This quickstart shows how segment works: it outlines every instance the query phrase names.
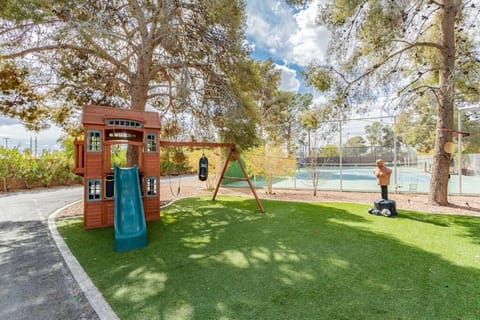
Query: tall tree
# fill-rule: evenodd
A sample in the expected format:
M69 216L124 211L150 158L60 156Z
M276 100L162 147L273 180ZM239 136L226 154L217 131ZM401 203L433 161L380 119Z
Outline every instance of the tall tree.
M143 110L148 105L157 109L165 119L180 122L188 116L190 122L199 122L199 127L213 125L221 130L228 129L228 125L245 126L250 124L237 120L251 117L253 109L247 94L241 92L248 79L235 77L246 69L245 62L248 58L248 52L244 46L244 0L157 0L59 0L51 1L37 0L29 2L10 0L0 7L0 62L12 64L19 70L28 69L28 87L42 96L36 100L44 106L57 105L56 120L66 123L77 112L76 107L88 103ZM4 98L13 91L3 92L1 112L12 115L35 110L24 105L24 109L19 109L17 104L5 105ZM19 96L23 93L18 90L14 93ZM223 136L233 136L228 131Z
M348 139L343 146L343 154L345 158L350 157L357 157L357 158L368 150L365 139L361 136L353 136Z
M313 98L311 94L303 94L284 91L276 90L274 97L268 104L263 104L264 108L259 111L262 111L262 125L267 134L266 139L270 142L277 145L285 145L289 156L295 155L296 147L294 137L299 134L302 127L300 116L310 108Z
M406 145L414 147L418 152L431 154L433 153L435 137L436 119L435 110L430 107L432 102L430 97L427 99L419 99L414 107L407 108L401 112L398 118L398 126L397 124L398 133L402 140Z
M365 140L362 136L354 136L352 137L351 137L345 142L344 147L355 148L359 148L366 149Z
M385 148L393 148L394 133L392 128L388 125L385 125L380 122L376 121L370 125L366 125L365 130L366 136L372 148L376 146L381 146Z
M480 3L476 0L402 0L398 1L376 0L332 0L322 6L318 19L320 23L328 27L332 33L332 40L330 44L330 60L327 65L312 64L307 73L308 80L320 90L329 90L332 94L332 106L337 109L337 113L343 113L356 103L396 93L400 99L398 106L412 104L422 95L430 95L436 99L436 132L430 191L432 204L447 205L449 166L452 155L443 147L452 140L452 130L454 126L453 114L455 98L459 90L469 95L469 99L478 99L478 71L479 29L475 27L478 19ZM309 2L304 0L291 0L287 2L299 5ZM466 84L461 86L455 86L460 80Z

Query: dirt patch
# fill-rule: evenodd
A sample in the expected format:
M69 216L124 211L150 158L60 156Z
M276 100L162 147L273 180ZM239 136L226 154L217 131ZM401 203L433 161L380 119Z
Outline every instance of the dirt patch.
M397 209L421 211L425 212L434 213L453 214L475 216L480 216L480 197L470 196L450 196L449 199L451 205L447 207L441 206L432 206L429 202L429 195L425 194L404 193L400 194L389 193L389 198L396 201L397 205ZM263 199L310 202L347 202L367 204L373 206L373 202L380 197L380 189L378 193L362 192L317 191L317 195L313 197L313 191L309 190L274 190L274 194L266 194L264 189L258 189L257 194ZM175 199L199 195L212 195L214 190L207 190L203 181L189 180L180 182L180 192L177 196L178 186L178 182L173 183L160 183L161 204L164 205ZM222 187L217 195L233 195L249 197L254 197L248 188L224 188ZM58 217L79 216L83 216L83 202L78 202L59 213Z

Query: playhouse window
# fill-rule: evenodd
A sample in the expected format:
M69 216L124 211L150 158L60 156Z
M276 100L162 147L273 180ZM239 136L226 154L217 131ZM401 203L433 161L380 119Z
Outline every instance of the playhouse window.
M102 183L101 179L88 179L87 182L87 200L90 201L96 201L101 200L102 188Z
M156 177L147 177L146 180L146 195L149 196L156 196L158 193L158 178Z
M157 134L153 133L147 133L146 136L146 152L157 152Z
M110 126L119 126L137 128L141 128L141 122L133 120L121 119L108 119L107 121L107 125Z
M88 130L87 133L87 140L88 144L87 147L87 151L92 152L101 152L102 150L102 143L101 138L102 134L101 131L97 130Z

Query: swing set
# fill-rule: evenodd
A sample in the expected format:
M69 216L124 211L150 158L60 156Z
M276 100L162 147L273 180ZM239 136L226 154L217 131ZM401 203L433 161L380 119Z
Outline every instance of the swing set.
M75 158L74 173L83 177L84 181L84 228L89 229L114 225L115 204L120 196L127 197L132 196L127 192L120 194L120 187L138 189L140 196L136 199L126 199L139 211L146 221L159 220L160 196L159 188L160 178L160 147L228 148L228 154L222 171L215 188L212 199L214 201L219 191L222 181L227 180L246 181L252 193L261 212L266 212L241 161L239 153L234 144L228 143L193 142L160 141L160 120L157 113L90 105L83 106L82 121L84 129L84 140L74 142ZM111 153L115 145L126 145L136 150L137 160L138 165L134 167L135 175L120 171L117 178ZM224 176L230 162L237 160L245 178L232 177ZM208 159L203 155L199 161L199 180L204 181L208 178ZM177 192L178 197L180 187L180 183Z
M212 200L215 200L221 185L224 180L239 181L243 181L247 182L252 193L261 212L265 212L263 205L258 196L245 168L242 163L239 153L236 149L235 145L230 143L192 142L161 141L160 141L159 142L159 146L174 147L191 147L214 148L218 147L223 148L228 148L229 150L226 160L216 185ZM225 174L229 164L232 160L237 161L244 176L243 178L225 176ZM199 161L199 166L198 177L200 181L205 181L208 177L208 158L203 154ZM180 183L177 192L180 188Z

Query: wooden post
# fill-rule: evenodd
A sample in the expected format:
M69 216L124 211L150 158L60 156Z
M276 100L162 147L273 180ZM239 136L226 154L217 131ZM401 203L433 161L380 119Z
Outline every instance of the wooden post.
M224 176L229 163L230 163L232 157L233 155L238 162L242 172L246 178L243 180L247 181L248 184L254 196L258 206L261 212L264 213L265 211L264 207L260 200L250 179L241 161L241 159L238 153L235 148L236 147L232 147L229 152L223 169L220 177L217 183L217 184L212 200L215 200L217 194L221 184L224 179L230 179ZM238 180L238 177L237 179L234 180Z
M262 203L261 202L250 179L241 161L241 159L239 155L236 151L237 150L233 150L233 154L238 162L243 173L255 198L258 206L263 214L264 212L265 214L265 210Z
M215 189L212 200L215 200L216 196L218 192L226 171L229 163L232 156L232 154L235 148L233 147L231 147L227 156L224 167L223 166L222 172L217 183L216 189Z

